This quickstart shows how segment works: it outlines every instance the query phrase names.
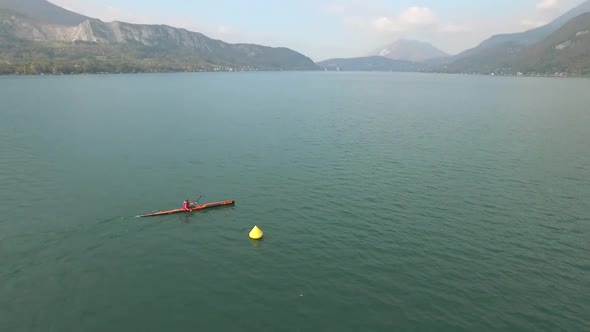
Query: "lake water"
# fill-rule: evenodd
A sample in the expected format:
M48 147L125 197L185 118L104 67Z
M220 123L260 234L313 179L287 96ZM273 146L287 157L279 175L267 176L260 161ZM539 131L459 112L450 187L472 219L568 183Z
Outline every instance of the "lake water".
M377 73L216 73L55 77L0 77L0 331L590 331L590 80ZM139 214L180 207L183 199L202 196L200 202L236 199L235 207L153 218L134 218ZM266 233L259 243L248 238L248 232L256 224Z

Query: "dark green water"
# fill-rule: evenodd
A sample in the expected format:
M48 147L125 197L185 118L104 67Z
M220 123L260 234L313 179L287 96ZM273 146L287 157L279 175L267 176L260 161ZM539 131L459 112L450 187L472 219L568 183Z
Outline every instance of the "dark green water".
M402 74L273 73L0 78L0 331L590 331L590 80L534 79ZM236 199L236 206L203 212L144 219L132 216L161 209L178 208L184 199L201 194L201 202ZM250 241L247 234L256 223L266 232L262 242Z

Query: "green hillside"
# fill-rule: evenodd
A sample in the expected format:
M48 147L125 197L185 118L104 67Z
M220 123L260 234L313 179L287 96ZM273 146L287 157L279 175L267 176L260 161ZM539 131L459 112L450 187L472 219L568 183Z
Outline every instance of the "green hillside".
M5 9L18 13L38 22L70 26L74 26L80 24L89 18L88 17L66 10L47 1L41 0L0 0L0 10Z
M219 71L266 70L315 70L319 69L311 59L290 49L281 47L277 48L251 44L231 44L209 38L200 33L163 25L142 25L119 22L107 23L73 13L42 0L0 0L0 74L39 74L102 73L189 71Z
M583 75L590 75L590 12L574 19L539 43L528 48L514 57L511 61L511 67L515 70L525 73L553 73L562 72Z
M530 51L531 47L535 48L539 43L543 43L547 38L553 36L570 22L580 16L590 12L590 0L588 0L577 6L546 25L530 30L518 33L498 35L492 37L473 49L467 50L453 57L449 63L439 69L438 71L454 73L502 73L511 72L521 69L525 67L523 57L530 56L536 58L540 57L541 48L534 51ZM552 66L544 67L544 63L533 59L533 63L543 66L534 71L541 73L547 73L546 70L554 70ZM544 50L551 53L549 49ZM516 64L518 68L514 68ZM519 59L517 62L515 58Z

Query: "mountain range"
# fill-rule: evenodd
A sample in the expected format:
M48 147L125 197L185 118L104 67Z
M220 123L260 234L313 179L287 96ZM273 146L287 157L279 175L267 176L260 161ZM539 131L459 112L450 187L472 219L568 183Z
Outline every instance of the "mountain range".
M0 73L24 73L129 72L223 70L314 70L318 68L312 60L301 54L287 48L275 48L251 44L231 44L209 38L200 33L163 25L143 25L120 22L104 22L69 11L43 0L0 0Z
M414 40L401 39L375 51L370 56L353 58L338 58L325 60L317 63L322 69L330 71L382 71L405 72L424 72L429 71L434 68L440 63L444 63L449 58L448 54L425 42Z
M540 61L544 56L538 52L541 44L547 46L548 42L557 40L559 35L563 37L564 31L559 31L574 20L578 20L575 25L582 25L579 20L585 20L579 16L590 12L590 1L587 1L567 12L553 21L543 26L519 33L495 35L474 48L463 52L453 57L446 67L441 71L450 72L468 72L485 73L489 72L520 71L531 67L518 65L524 55L534 56L529 60L548 70L555 70L560 68L548 66ZM547 52L553 52L552 48L547 48ZM567 53L570 51L566 50L560 53Z
M15 0L0 0L0 11L10 11L14 13L19 13L28 17L32 21L43 24L49 24L69 26L76 26L90 18L83 15L78 14L57 6L47 1Z
M400 39L393 43L377 50L372 53L373 56L381 56L389 59L416 62L422 62L435 59L441 59L449 56L450 55L433 46L432 44L416 40Z
M0 74L9 74L127 72L279 70L303 70L380 71L407 71L457 73L546 75L555 73L581 75L590 75L590 0L584 2L546 25L519 33L495 35L476 46L453 57L427 43L403 39L374 51L371 56L347 59L339 58L316 63L302 54L287 48L276 48L252 44L231 44L210 38L200 33L164 25L145 25L120 22L106 22L69 11L44 0L0 0Z
M427 43L402 40L373 53L379 56L348 59L330 59L317 64L327 70L373 70L396 71L418 71L454 73L501 74L533 74L544 75L565 74L590 75L590 14L590 0L588 0L549 23L540 27L519 33L495 35L473 48L454 56L448 56ZM386 61L391 59L406 60L402 65L397 62Z
M574 73L586 75L590 73L590 11L577 17L567 22L564 26L557 30L541 41L525 49L509 59L508 64L511 72L534 73Z

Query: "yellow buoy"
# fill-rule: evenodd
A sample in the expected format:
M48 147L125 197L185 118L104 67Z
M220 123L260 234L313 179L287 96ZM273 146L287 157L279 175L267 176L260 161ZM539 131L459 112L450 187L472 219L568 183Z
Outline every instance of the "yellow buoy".
M261 229L257 226L253 226L255 227L250 231L249 236L250 238L254 240L258 240L262 238L264 234Z

